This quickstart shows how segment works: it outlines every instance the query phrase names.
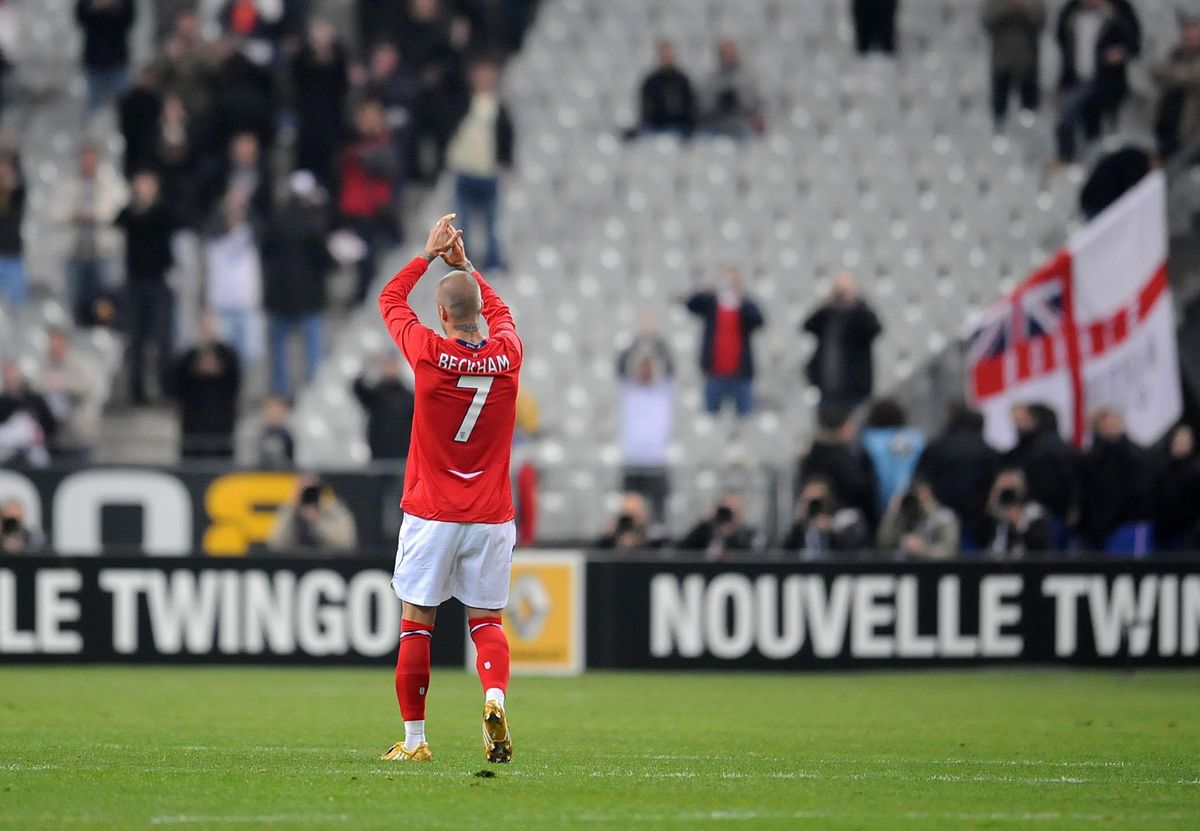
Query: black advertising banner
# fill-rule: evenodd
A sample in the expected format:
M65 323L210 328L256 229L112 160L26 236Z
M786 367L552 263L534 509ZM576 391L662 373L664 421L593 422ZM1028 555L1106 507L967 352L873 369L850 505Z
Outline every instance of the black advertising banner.
M400 630L400 605L391 587L391 563L329 560L231 560L155 558L11 558L0 561L0 662L109 662L313 664L393 664ZM432 641L434 663L463 666L465 617L462 606L452 602L439 611L438 630L447 634Z
M1200 563L1164 564L1113 562L1005 565L986 563L924 564L754 564L619 562L591 562L586 576L589 667L794 669L1032 663L1057 663L1122 666L1200 666Z
M262 551L271 534L279 507L295 498L297 472L235 469L223 467L179 469L113 466L98 466L67 469L29 470L0 469L0 499L18 499L24 504L27 523L44 531L49 549L64 555L183 556L198 553L216 556L237 557ZM400 522L401 470L392 473L363 472L323 474L322 479L352 513L356 521L359 550L371 556L394 550Z

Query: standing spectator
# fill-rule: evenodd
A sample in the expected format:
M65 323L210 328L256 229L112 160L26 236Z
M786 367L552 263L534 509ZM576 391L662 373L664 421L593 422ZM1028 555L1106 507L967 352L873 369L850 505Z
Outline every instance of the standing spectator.
M1159 549L1167 552L1188 553L1195 552L1200 544L1200 457L1192 428L1184 423L1171 430L1162 449L1162 486L1157 510L1156 535Z
M797 471L797 488L800 492L814 478L823 478L831 484L833 496L840 506L858 509L873 528L878 516L874 475L870 459L856 441L854 426L846 409L837 405L821 404L817 414L818 429L808 453L800 460Z
M1081 212L1089 222L1131 189L1152 170L1159 166L1159 161L1148 151L1134 145L1128 145L1105 155L1098 161L1081 190L1079 199Z
M127 355L133 403L144 406L148 400L145 384L146 347L154 345L161 386L165 389L171 350L171 332L174 307L174 294L166 279L173 262L171 238L176 228L176 219L160 200L158 176L151 171L141 171L133 177L131 203L117 216L116 225L125 231L126 286L129 321Z
M953 511L939 502L929 481L921 475L916 474L907 490L894 496L883 518L878 535L878 545L881 550L894 553L905 559L930 560L948 560L955 556L959 548L960 530L959 520Z
M292 501L279 509L274 528L267 546L271 552L294 555L303 553L327 555L352 553L356 543L356 527L353 515L330 488L315 475L297 476L295 494Z
M412 391L401 381L401 364L399 356L388 353L378 361L375 377L361 376L354 382L354 394L367 413L367 437L373 461L405 460L408 456L411 436L415 399Z
M896 23L898 0L852 0L852 12L857 50L860 55L866 55L875 49L886 55L894 55L896 51Z
M754 407L753 382L755 367L751 335L765 323L761 310L756 303L744 295L740 272L735 266L722 271L715 288L693 294L686 302L686 309L703 320L704 326L699 364L705 375L705 408L709 413L719 414L726 399L733 399L738 416L750 415Z
M856 508L843 506L839 503L831 481L823 475L815 475L805 483L796 502L794 523L781 545L784 550L800 552L802 560L813 560L826 558L833 554L862 552L868 548L870 537L866 517Z
M269 70L249 59L242 49L236 48L233 41L225 41L218 45L222 51L214 72L206 145L215 149L227 148L234 137L243 133L253 133L261 149L268 150L273 146L277 121L276 92L275 78Z
M755 547L757 535L753 529L744 523L742 497L732 492L721 497L711 514L696 525L677 545L680 550L704 552L706 560L724 560L739 552L749 552Z
M440 0L410 0L407 19L399 29L397 44L407 66L416 83L412 113L414 117L408 166L414 175L431 184L441 170L444 151L468 97L463 74L463 57L455 42L453 25ZM460 46L465 46L460 35L458 42Z
M1092 445L1080 462L1081 498L1080 534L1088 550L1115 555L1145 556L1153 547L1153 519L1155 512L1155 469L1149 454L1126 436L1122 415L1110 409L1101 409L1092 418Z
M697 117L696 97L690 79L677 67L675 45L670 41L659 41L657 48L659 64L643 81L640 92L640 126L643 131L654 133L667 133L686 138L691 135L696 125Z
M1200 137L1200 16L1181 20L1182 32L1181 42L1164 60L1154 67L1153 76L1161 92L1155 128L1160 156L1168 160Z
M876 509L880 515L896 493L906 488L925 446L925 439L921 431L907 426L907 416L903 408L893 399L881 399L871 407L859 439L873 467L876 490Z
M87 114L90 115L122 94L128 84L129 34L135 20L136 8L135 0L76 0L76 20L83 30L83 62L87 77Z
M852 410L870 398L873 388L873 343L883 330L875 313L860 296L856 281L849 273L835 276L828 300L813 312L803 324L803 330L816 337L816 348L806 370L808 379L821 392L821 401L842 405Z
M228 192L204 242L207 305L216 315L218 336L236 350L242 371L250 371L259 363L263 349L262 312L262 264L254 218L250 216L246 191L235 186Z
M174 388L179 407L182 441L181 454L186 459L230 459L233 449L233 435L237 414L237 403L241 385L241 373L236 352L217 340L216 323L212 315L206 313L201 320L199 342L182 355L176 364Z
M202 187L200 209L201 215L207 218L219 208L219 203L234 189L241 191L248 201L254 215L261 220L269 217L273 209L273 189L268 162L262 151L262 145L253 132L242 132L234 136L229 143L227 155L218 160L211 160L206 166Z
M163 89L172 91L181 99L189 119L196 122L202 121L208 114L211 101L211 89L215 66L216 55L202 37L198 15L193 9L185 9L175 17L171 31L155 64Z
M1061 97L1060 117L1056 131L1059 163L1069 163L1075 160L1077 133L1081 124L1089 142L1099 137L1103 120L1115 118L1129 90L1127 71L1128 64L1140 51L1141 33L1137 15L1128 0L1070 0L1060 12L1056 35L1062 58L1060 87Z
M703 99L705 128L712 133L740 138L746 138L755 133L762 133L765 128L761 97L754 77L741 61L738 43L731 39L723 39L718 46L718 65L704 89Z
M1016 90L1023 110L1037 112L1040 102L1040 37L1046 23L1045 0L987 0L983 9L983 23L991 42L991 66L992 108L996 129L1002 128L1006 119L1011 93Z
M309 25L307 41L292 63L292 79L296 92L297 132L296 169L311 171L325 190L332 190L334 183L334 166L343 136L349 81L345 51L338 39L336 29L326 21L315 18Z
M140 170L154 167L159 130L159 123L162 111L162 95L156 70L151 64L139 70L136 84L120 97L118 107L119 126L124 140L124 170L127 177Z
M169 92L163 99L162 110L156 133L154 164L160 175L163 202L179 217L181 223L193 227L199 224L197 212L197 189L199 184L195 170L196 161L199 155L195 125L180 96Z
M370 100L359 104L356 115L358 139L343 152L341 167L341 195L339 206L343 221L365 244L365 253L358 262L356 301L362 302L366 297L377 270L377 251L382 239L395 236L395 224L392 212L394 182L397 166L393 141L384 118L382 106L376 101Z
M642 495L650 505L654 523L661 523L665 520L666 500L669 492L668 447L672 431L674 412L674 369L669 347L656 331L652 319L646 318L642 331L630 347L621 354L618 360L620 427L620 443L623 464L622 489Z
M511 120L497 93L498 69L492 62L484 60L475 63L470 71L471 97L469 106L447 148L447 166L455 175L457 217L465 235L470 235L475 215L482 215L487 246L487 254L482 267L485 271L506 269L497 230L500 201L500 176L513 165L514 130Z
M1024 473L1018 469L1002 469L993 486L988 503L991 531L985 549L991 557L1004 560L1025 558L1030 555L1046 554L1054 549L1054 532L1051 519L1044 507L1030 496Z
M101 414L105 393L103 377L94 362L74 350L65 332L56 328L50 331L47 357L37 379L37 385L58 426L50 445L55 462L86 463L99 437L101 425Z
M10 499L0 505L0 555L38 555L45 546L45 538L41 529L30 527L26 522L24 504L19 499Z
M271 389L276 395L285 396L291 393L292 383L288 350L290 336L298 331L303 338L305 357L305 380L311 381L323 356L323 316L327 307L327 278L333 263L327 247L327 217L323 191L312 173L296 170L289 179L290 194L287 202L267 223L263 241L265 288L265 307L270 317L271 373Z
M929 443L919 460L916 472L928 482L938 502L947 506L957 515L961 523L963 550L978 551L988 538L987 500L1000 465L999 455L984 439L984 417L960 403L951 406L943 433Z
M286 469L291 468L294 460L294 439L287 422L290 414L287 399L277 395L270 395L264 402L262 408L262 418L263 428L257 444L258 453L257 464L265 469Z
M248 59L261 67L273 67L278 57L279 45L287 29L289 4L284 0L226 0L220 15L220 20L223 30L240 42Z
M17 363L13 361L5 361L0 370L0 461L6 465L25 464L36 467L45 466L50 461L47 449L55 439L58 423L45 399L31 388Z
M17 310L24 306L27 291L22 226L24 218L26 191L16 158L10 153L0 151L0 301L6 301L10 308Z
M1017 436L1017 444L1004 455L1004 467L1020 471L1030 499L1046 509L1055 528L1056 544L1065 544L1068 525L1078 513L1079 489L1079 460L1077 451L1061 437L1056 412L1045 404L1017 404L1011 409Z
M94 145L85 145L80 152L78 175L64 183L57 193L58 204L55 213L60 220L69 226L73 234L67 266L73 313L77 325L90 325L95 319L95 305L105 292L108 281L108 268L119 247L119 239L113 223L128 198L128 189L123 179L112 170L101 165L99 151Z
M393 43L381 42L372 49L361 91L365 98L378 100L383 108L385 120L392 135L394 152L397 164L394 188L393 202L398 204L407 176L407 168L410 157L410 144L414 119L413 102L416 91L415 81L402 65L399 51Z

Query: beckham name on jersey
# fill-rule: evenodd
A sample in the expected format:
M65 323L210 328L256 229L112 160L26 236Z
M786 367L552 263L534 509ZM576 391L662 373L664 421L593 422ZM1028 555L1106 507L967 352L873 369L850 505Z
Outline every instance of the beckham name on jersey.
M437 366L462 374L495 374L504 372L510 369L510 359L505 353L483 359L476 360L461 358L441 352L438 359Z

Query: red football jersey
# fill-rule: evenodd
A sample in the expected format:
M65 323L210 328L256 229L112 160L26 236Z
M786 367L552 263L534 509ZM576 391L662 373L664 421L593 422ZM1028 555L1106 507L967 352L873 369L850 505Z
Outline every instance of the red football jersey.
M380 294L379 306L387 327L415 373L415 408L402 504L404 512L423 519L462 523L502 523L514 519L509 467L523 348L509 309L478 272L474 272L482 294L482 314L488 326L488 337L478 346L440 335L421 324L408 302L408 295L429 266L424 257L415 258L393 278Z

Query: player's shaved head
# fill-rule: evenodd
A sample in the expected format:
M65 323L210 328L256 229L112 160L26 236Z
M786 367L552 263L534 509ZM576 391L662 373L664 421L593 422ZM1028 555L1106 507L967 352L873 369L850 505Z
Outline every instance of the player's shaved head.
M481 312L482 300L479 285L473 275L461 270L456 270L446 275L438 284L436 298L438 306L445 310L448 324L474 323Z

